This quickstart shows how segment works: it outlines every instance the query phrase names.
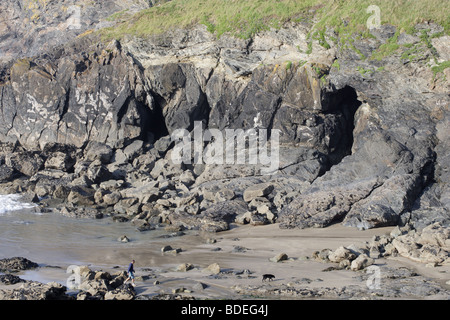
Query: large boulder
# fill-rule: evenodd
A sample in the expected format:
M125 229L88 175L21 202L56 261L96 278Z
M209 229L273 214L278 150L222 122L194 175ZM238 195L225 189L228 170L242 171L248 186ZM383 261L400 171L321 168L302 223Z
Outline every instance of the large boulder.
M36 153L26 152L21 153L14 153L6 155L5 160L6 165L13 168L19 172L27 176L31 177L44 167L44 161L40 155Z
M134 299L136 295L136 291L134 290L132 286L124 285L122 287L106 292L105 297L104 295L104 300L132 300Z

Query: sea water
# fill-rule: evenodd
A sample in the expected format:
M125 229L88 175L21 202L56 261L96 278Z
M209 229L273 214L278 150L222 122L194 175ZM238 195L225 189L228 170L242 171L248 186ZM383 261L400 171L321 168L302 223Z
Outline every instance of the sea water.
M0 258L23 257L37 263L42 267L59 266L64 271L69 265L87 265L96 268L119 266L123 267L127 265L131 259L136 259L142 265L151 265L155 259L161 256L161 244L170 244L171 238L160 238L168 233L162 229L140 232L130 223L123 223L115 222L109 217L101 219L87 219L67 217L55 212L40 212L39 206L23 201L20 195L0 195ZM24 278L41 281L43 267L39 274L29 270ZM125 234L131 240L127 243L122 243L117 239Z

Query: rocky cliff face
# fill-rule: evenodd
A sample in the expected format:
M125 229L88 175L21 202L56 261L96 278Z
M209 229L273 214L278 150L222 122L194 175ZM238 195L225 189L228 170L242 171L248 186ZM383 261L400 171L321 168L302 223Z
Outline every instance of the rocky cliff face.
M327 49L312 41L312 52L308 53L307 27L297 24L259 34L248 41L223 36L218 40L203 27L174 31L147 39L130 38L102 45L95 36L85 36L63 45L4 64L0 82L1 140L4 144L3 180L10 188L19 174L31 177L25 188L41 195L62 198L72 193L69 203L97 206L115 214L123 212L147 225L156 216L165 221L190 227L204 227L208 230L222 230L237 217L255 224L278 221L282 228L324 227L336 222L363 229L412 222L423 226L439 220L448 226L450 204L448 144L449 113L448 81L442 77L435 78L425 62L428 56L445 56L445 47L436 46L433 52L425 45L421 46L422 59L405 61L395 54L380 60L362 59L354 50L334 45ZM175 165L170 161L171 147L169 135L177 129L193 130L195 121L202 121L207 127L221 129L280 129L280 168L276 175L260 175L255 165ZM381 27L372 39L358 41L358 51L368 54L385 42L393 28ZM24 169L11 159L11 150L35 159L33 167ZM261 184L261 195L247 201L242 197L247 187ZM418 37L405 35L401 40L421 45ZM64 178L73 181L62 189L57 181ZM50 187L41 181L53 181ZM439 41L448 41L444 35Z
M60 1L46 0L4 0L0 5L0 62L6 62L21 58L33 56L47 52L56 46L64 44L82 34L89 33L104 27L114 25L114 19L109 18L115 13L121 12L132 13L152 6L155 1L149 0L94 1L86 1L64 0Z

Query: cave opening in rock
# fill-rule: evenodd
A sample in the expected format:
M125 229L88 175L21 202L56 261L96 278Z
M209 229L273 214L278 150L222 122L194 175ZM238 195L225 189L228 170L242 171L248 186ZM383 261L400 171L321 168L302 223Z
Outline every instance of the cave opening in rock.
M156 93L152 92L152 96L154 100L154 102L151 114L145 128L143 129L147 132L150 132L153 136L154 141L156 141L160 138L168 135L169 134L163 113L163 109L166 104L165 99Z
M324 96L324 102L329 106L327 113L335 115L338 120L336 124L335 134L331 136L330 146L332 147L331 152L329 155L330 166L335 165L342 161L343 158L351 154L353 143L353 131L355 127L354 123L355 119L355 114L362 102L358 100L358 96L354 88L346 86L343 88L329 93Z

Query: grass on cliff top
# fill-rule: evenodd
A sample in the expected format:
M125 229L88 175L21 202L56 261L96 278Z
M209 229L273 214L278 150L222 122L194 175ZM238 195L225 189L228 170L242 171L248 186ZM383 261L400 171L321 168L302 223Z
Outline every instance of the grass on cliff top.
M320 2L316 0L310 0L294 1L290 0L278 1L254 0L173 0L171 1L163 1L158 5L140 12L130 20L103 31L105 37L119 39L128 34L140 36L159 34L175 28L185 28L199 24L205 24L209 31L220 37L225 32L241 38L249 38L259 31L272 27L279 28L285 22L294 18Z
M379 6L381 24L390 24L396 26L400 31L412 32L415 24L426 21L434 22L444 27L444 33L449 34L450 26L450 1L434 0L352 0L275 0L271 1L261 0L160 0L158 5L140 12L127 21L118 22L116 26L102 30L102 35L105 40L120 39L127 35L134 35L142 37L163 33L173 28L184 28L199 24L205 24L209 31L219 37L225 33L241 38L249 38L258 32L272 28L279 28L288 21L298 22L303 21L313 23L317 30L322 30L326 27L333 27L340 35L356 33L364 34L368 30L366 26L367 20L375 13L365 11L371 5Z

